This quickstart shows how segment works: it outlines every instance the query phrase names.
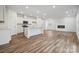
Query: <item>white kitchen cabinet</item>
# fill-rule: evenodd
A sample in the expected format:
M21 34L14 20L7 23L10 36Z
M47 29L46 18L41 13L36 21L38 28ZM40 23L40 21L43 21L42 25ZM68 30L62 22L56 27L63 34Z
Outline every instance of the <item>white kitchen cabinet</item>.
M28 32L29 34L29 29L25 27L23 28L25 37L29 38Z
M0 5L0 21L3 21L3 16L4 6L2 5Z
M22 24L17 24L17 33L22 33L23 31L23 29Z
M10 30L9 29L0 29L0 45L4 44L9 43L10 39L11 41L11 37Z

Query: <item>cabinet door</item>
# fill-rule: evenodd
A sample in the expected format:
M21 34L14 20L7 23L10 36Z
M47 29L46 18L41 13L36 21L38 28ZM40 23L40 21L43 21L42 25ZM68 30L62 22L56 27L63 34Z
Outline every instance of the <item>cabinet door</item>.
M2 5L0 5L0 21L3 21L3 16L4 6Z
M11 39L10 30L6 29L8 30L2 29L4 30L0 30L0 45L4 44L9 43L9 42Z

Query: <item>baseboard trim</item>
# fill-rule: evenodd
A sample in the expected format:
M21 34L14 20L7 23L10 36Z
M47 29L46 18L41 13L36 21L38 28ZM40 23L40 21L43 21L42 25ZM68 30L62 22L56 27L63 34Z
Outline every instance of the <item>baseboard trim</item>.
M12 35L11 36L11 37L15 37L17 35L22 35L24 33L22 32Z
M19 32L21 33L17 33L17 35L23 34L23 32Z

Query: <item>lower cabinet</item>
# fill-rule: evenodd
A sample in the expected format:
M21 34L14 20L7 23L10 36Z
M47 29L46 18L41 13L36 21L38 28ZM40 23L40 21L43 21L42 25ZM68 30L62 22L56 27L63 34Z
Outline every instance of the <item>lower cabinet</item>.
M11 39L11 37L10 30L6 29L0 29L0 45L4 44L9 43L9 42Z
M42 34L43 32L44 31L40 28L34 27L28 27L24 28L24 35L28 38L32 36L39 35L37 34Z

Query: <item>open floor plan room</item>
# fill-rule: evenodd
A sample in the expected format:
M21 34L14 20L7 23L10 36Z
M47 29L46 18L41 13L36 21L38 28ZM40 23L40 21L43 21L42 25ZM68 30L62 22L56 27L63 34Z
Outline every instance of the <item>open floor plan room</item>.
M79 5L0 5L0 53L79 53Z

